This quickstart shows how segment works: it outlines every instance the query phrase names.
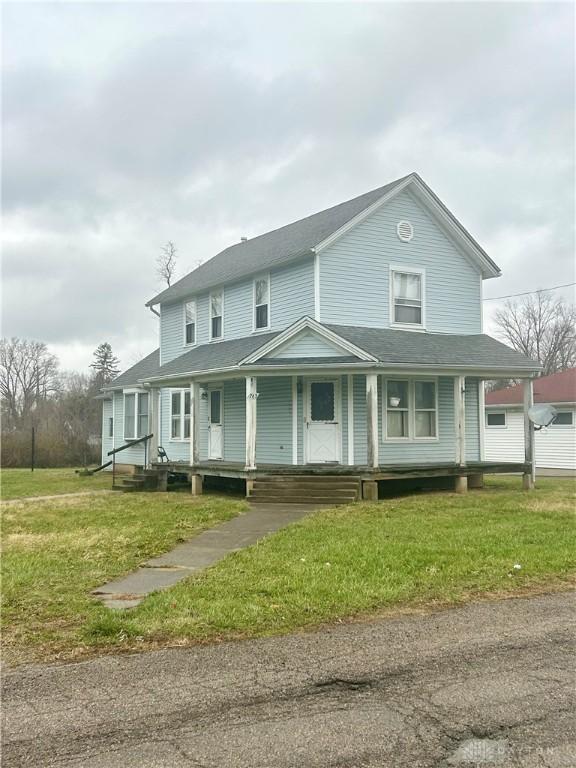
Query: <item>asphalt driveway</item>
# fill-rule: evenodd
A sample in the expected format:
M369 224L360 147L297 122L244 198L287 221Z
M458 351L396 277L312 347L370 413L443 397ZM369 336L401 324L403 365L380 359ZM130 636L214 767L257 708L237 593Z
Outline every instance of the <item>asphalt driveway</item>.
M576 766L574 671L575 603L572 594L560 594L477 604L438 613L340 625L317 632L270 639L110 657L72 665L33 666L5 671L3 705L3 765L90 768L185 768L297 768L341 766L346 768L491 765L551 768Z

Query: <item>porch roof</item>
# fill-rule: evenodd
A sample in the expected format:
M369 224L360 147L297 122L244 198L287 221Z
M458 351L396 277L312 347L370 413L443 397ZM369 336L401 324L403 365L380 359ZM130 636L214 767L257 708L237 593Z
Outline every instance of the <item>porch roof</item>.
M368 328L356 326L325 325L332 331L375 357L383 364L423 366L511 369L534 371L541 369L540 364L486 334L457 334L429 333L389 329Z
M369 362L353 355L302 357L269 357L270 344L279 336L285 337L287 332L259 334L232 340L201 345L160 366L158 349L110 383L109 389L123 388L151 381L169 381L184 377L210 373L236 371L244 373L250 370L292 367L303 369L325 365L335 367L384 368L388 366L404 368L475 370L491 372L505 371L529 374L538 370L539 364L485 334L466 335L421 333L403 330L320 324L310 321L317 328L323 327L342 340L367 353L374 362ZM257 352L263 348L263 357L257 360ZM250 357L250 364L243 362Z

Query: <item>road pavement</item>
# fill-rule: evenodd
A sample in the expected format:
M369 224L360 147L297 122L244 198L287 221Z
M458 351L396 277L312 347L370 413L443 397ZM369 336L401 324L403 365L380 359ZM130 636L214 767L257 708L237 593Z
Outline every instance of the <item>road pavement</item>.
M480 603L424 615L409 615L333 626L311 633L251 641L104 657L79 664L24 667L5 671L3 682L3 766L50 768L270 768L440 768L493 765L528 768L573 768L576 764L576 733L574 713L574 652L575 606L572 594L563 594Z

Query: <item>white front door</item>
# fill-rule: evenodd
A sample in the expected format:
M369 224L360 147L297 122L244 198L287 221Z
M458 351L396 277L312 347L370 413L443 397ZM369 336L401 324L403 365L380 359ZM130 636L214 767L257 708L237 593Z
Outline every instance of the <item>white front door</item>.
M307 400L306 433L307 447L306 462L311 463L329 463L340 462L340 432L338 398L338 387L336 380L313 380L307 382Z
M222 411L222 389L215 389L209 391L209 424L208 428L209 432L209 459L222 459L223 455L223 434Z

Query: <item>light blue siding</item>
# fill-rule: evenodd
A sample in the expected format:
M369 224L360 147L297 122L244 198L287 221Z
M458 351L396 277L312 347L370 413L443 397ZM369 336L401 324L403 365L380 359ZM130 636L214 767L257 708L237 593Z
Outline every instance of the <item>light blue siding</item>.
M390 323L389 278L389 265L416 267L425 269L426 303L426 329L432 332L481 333L481 282L479 272L456 247L440 227L408 191L404 191L338 240L319 255L320 283L320 321L327 323L374 327L388 327ZM396 233L396 226L399 220L409 220L414 226L414 238L409 242L400 241Z
M115 392L114 395L114 448L120 447L126 443L124 436L124 397L123 393ZM143 465L145 452L143 443L128 448L116 454L116 462L120 464L126 464Z
M465 425L466 461L479 461L481 457L480 452L480 420L479 397L479 380L470 378L466 378L465 387Z
M309 258L270 272L270 331L280 331L292 324L302 317L314 315L314 274L313 259ZM253 277L224 287L223 339L227 340L249 336L254 332L253 323ZM184 301L161 305L160 333L161 365L166 363L186 352L189 348L184 343ZM196 343L199 345L209 343L209 292L196 296Z
M267 357L274 358L326 357L343 356L349 355L349 353L320 337L317 333L306 330L298 334L289 341L277 348Z
M101 464L105 463L111 459L108 455L108 451L112 450L113 446L113 438L109 436L109 419L113 418L113 409L112 400L102 400L102 447Z
M257 428L256 451L257 462L287 464L292 464L292 394L291 377L259 377L257 384L258 391L257 410Z
M297 379L297 460L298 464L304 464L304 438L306 426L305 424L304 403L304 397L303 393L304 389L304 380L300 375Z
M183 353L187 349L184 345L183 314L183 306L180 302L176 304L163 304L160 309L160 365L164 364Z
M314 261L311 257L303 261L291 264L272 272L271 277L271 329L275 331L282 330L291 325L303 316L314 316Z
M171 461L184 461L189 464L190 456L190 444L188 440L175 440L171 438L171 389L162 389L160 397L160 421L161 419L159 445L165 449L168 457Z

